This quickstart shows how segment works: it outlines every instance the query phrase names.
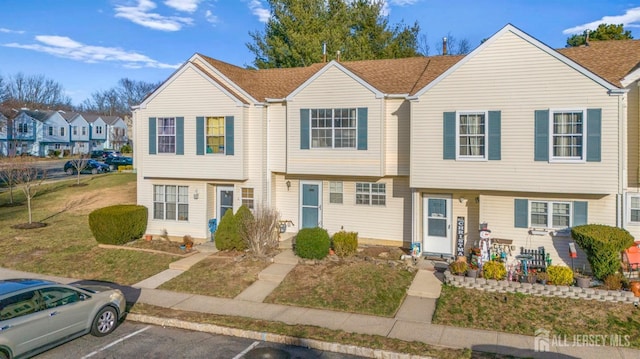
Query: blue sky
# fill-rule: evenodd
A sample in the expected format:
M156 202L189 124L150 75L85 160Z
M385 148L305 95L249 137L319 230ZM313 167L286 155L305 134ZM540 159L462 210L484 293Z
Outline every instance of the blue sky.
M122 77L151 82L164 80L183 62L197 52L240 66L252 65L253 57L244 44L251 41L249 32L263 29L269 15L266 1L262 0L0 0L0 75L6 77L21 72L27 75L44 75L62 84L75 105L90 97L92 92L112 88ZM391 24L403 21L408 24L418 22L434 54L442 37L449 33L458 39L468 39L473 47L508 23L512 24L554 48L564 47L567 36L595 27L601 22L622 24L634 33L634 37L640 38L640 1L601 0L386 0L385 10Z

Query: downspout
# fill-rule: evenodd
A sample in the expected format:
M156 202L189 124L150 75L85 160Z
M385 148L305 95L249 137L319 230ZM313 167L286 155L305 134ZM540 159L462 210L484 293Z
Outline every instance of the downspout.
M270 150L271 152L270 143L270 112L268 104L265 104L264 108L265 112L266 129L265 133L266 137L265 144L266 142L266 149L265 170L263 174L265 176L265 180L263 183L265 187L266 198L266 202L270 207L272 206L271 199L271 182L270 159Z
M387 106L385 97L383 96L381 99L380 110L381 114L380 129L380 147L381 145L380 152L380 174L383 178L386 174L386 169L385 171L386 166L385 162L386 146L385 136L386 126L386 110Z

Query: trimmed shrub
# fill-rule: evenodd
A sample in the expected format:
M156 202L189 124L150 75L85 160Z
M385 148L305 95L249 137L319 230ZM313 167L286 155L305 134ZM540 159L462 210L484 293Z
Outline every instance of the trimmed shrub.
M565 266L555 265L550 265L546 271L548 275L548 280L555 285L563 285L567 286L573 284L574 279L573 275L573 271L569 267Z
M121 153L132 153L132 147L130 145L126 144L122 146L120 150Z
M484 278L489 279L501 280L505 278L507 274L507 272L504 264L500 262L496 261L490 261L482 264L482 273Z
M89 214L89 226L97 242L104 244L120 245L142 237L146 230L148 215L148 209L140 205L115 205L95 210Z
M450 272L455 275L461 275L465 274L468 269L468 265L466 262L462 261L455 261L450 264L449 267Z
M608 276L617 272L621 268L620 254L624 249L628 248L634 244L634 237L626 230L621 228L604 225L594 224L575 226L571 230L572 236L575 241L586 253L594 276L602 281Z
M221 220L215 233L215 245L218 250L244 250L246 246L240 235L237 219L232 210L227 210Z
M296 236L295 249L296 255L302 258L315 259L324 259L328 254L330 246L330 238L327 231L325 229L318 227L313 228L305 228L300 230Z
M358 232L353 232L339 231L333 235L332 241L333 243L333 248L337 256L343 257L350 256L356 253L358 245Z

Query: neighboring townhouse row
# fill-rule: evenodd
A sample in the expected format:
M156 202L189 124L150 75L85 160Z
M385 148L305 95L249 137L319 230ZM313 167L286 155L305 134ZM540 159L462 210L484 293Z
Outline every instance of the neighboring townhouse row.
M23 109L18 111L13 111L14 116L0 116L0 155L5 156L16 154L28 154L41 157L50 156L55 153L82 154L87 154L91 151L106 148L119 149L129 141L126 124L119 116L104 116L82 113L58 111L44 111Z
M583 47L555 50L509 24L466 56L440 56L385 60L319 63L303 68L257 70L243 69L196 53L133 111L138 175L138 203L150 208L148 232L209 238L209 223L244 204L252 208L263 204L276 208L292 233L307 227L324 226L331 234L342 229L358 232L361 240L406 246L420 242L424 253L453 257L478 243L478 227L486 222L494 238L510 240L514 246L534 249L544 245L554 263L569 263L569 227L586 223L600 223L627 228L633 235L640 235L640 100L638 92L640 41L600 41ZM582 253L577 264L587 259Z

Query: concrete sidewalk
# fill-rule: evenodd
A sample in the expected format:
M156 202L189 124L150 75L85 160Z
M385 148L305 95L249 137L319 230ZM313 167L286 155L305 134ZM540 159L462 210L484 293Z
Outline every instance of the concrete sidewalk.
M544 341L545 338L431 324L431 319L442 284L428 265L419 270L401 307L393 318L262 303L263 299L271 292L294 266L295 256L286 251L259 275L263 277L234 299L219 298L154 289L164 279L159 274L131 287L120 287L129 301L154 305L173 309L223 315L246 317L295 325L310 325L356 333L382 336L408 341L416 341L438 346L453 348L468 348L475 350L519 357L544 358L640 358L640 351L621 347L592 347L567 344L550 339L543 343L548 344L548 352L538 352L534 350L536 342ZM65 283L78 282L78 280L41 275L0 268L0 279L23 277L45 278ZM200 330L201 324L184 324L179 325L187 329ZM164 325L169 325L176 321L159 319ZM143 316L136 316L137 320L145 320ZM167 278L176 273L166 273ZM169 271L182 271L169 268Z

